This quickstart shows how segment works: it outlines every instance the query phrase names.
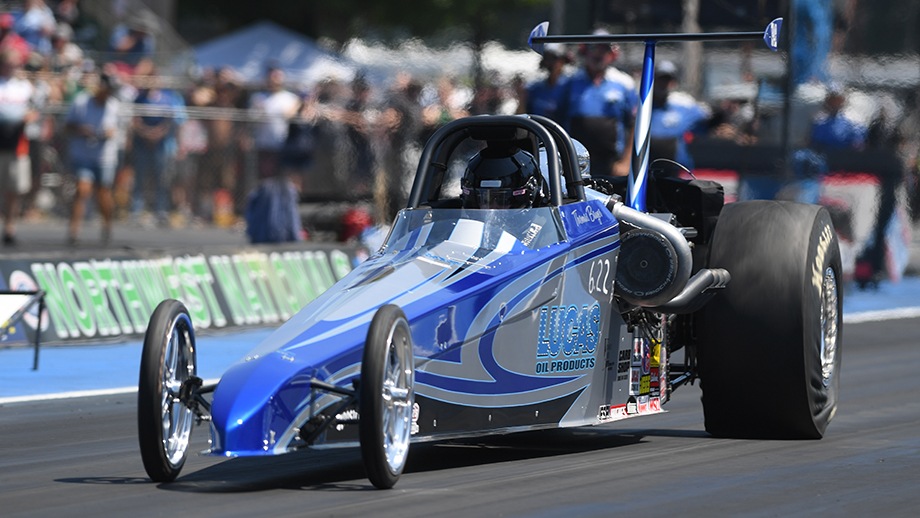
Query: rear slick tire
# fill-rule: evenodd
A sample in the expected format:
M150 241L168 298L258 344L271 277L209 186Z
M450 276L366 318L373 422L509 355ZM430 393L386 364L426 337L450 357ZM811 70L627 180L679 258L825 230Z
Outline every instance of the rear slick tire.
M729 204L722 211L714 233L708 267L727 269L731 275L730 284L697 314L699 368L706 430L716 437L746 438L821 439L837 407L842 341L842 315L841 262L838 241L828 212L824 207L787 202L755 201Z
M359 388L359 436L363 462L369 479L375 487L382 489L392 488L401 476L406 463L410 442L414 401L414 358L409 325L402 310L394 305L385 305L379 309L373 318L368 333L363 355Z

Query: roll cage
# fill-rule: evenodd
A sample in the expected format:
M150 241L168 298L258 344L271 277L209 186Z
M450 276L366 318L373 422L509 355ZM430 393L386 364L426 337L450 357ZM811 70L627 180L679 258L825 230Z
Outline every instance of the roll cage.
M451 157L459 145L466 140L483 141L511 141L528 151L539 161L539 145L545 146L547 157L559 156L561 160L549 160L547 166L550 190L550 206L560 206L567 202L585 201L584 185L579 171L577 153L570 137L560 125L547 117L536 115L482 115L455 120L438 129L429 140L421 156L407 206L410 209L435 203L439 200ZM565 182L567 197L563 197L563 181Z

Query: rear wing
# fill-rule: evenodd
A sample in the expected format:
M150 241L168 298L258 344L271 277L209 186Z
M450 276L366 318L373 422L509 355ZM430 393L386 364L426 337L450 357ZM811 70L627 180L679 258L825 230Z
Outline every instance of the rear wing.
M652 96L654 85L654 70L655 48L658 42L693 41L730 41L763 39L769 50L778 51L783 18L778 18L769 23L764 31L745 32L691 33L650 34L602 34L580 35L548 35L549 22L542 22L532 30L527 42L531 48L542 55L546 43L571 43L586 44L632 42L644 42L645 49L639 94L640 103L635 121L634 141L632 147L630 174L628 179L627 204L630 208L644 212L646 208L646 194L649 170L650 129Z

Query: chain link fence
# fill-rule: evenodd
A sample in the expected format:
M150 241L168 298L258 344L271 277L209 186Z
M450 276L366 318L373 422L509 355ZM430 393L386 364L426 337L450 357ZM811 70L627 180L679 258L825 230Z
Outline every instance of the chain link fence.
M247 108L191 105L179 108L122 103L120 110L120 161L114 187L117 219L123 221L141 219L135 223L180 226L193 224L228 227L241 226L248 196L260 179L259 161L264 158L255 145L258 127L271 121ZM309 216L305 222L316 237L335 238L333 226L343 211L357 207L365 209L379 221L386 220L401 202L407 189L419 143L412 142L394 147L391 133L383 131L357 131L355 117L359 117L367 129L380 114L371 109L345 115L342 107L330 104L318 107L319 116L309 121L295 118L288 122L309 133L304 141L292 143L304 149L278 149L280 159L270 172L288 174L297 186ZM67 159L68 137L64 123L69 103L45 105L39 131L30 134L30 151L33 167L33 190L26 201L25 212L38 216L68 217L76 186ZM132 133L132 122L136 117L177 118L175 152L169 154L160 184L148 182L142 192L146 207L154 207L157 186L168 192L167 214L131 213L138 204L134 192L136 160L147 157L134 149L138 141ZM187 97L194 102L194 92Z

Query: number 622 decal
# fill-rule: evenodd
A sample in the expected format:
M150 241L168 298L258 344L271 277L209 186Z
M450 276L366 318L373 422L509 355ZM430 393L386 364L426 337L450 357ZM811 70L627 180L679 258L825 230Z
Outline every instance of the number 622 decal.
M590 268L587 288L589 295L602 294L612 299L613 295L614 276L611 274L612 266L610 259L603 258L599 258L592 261Z

